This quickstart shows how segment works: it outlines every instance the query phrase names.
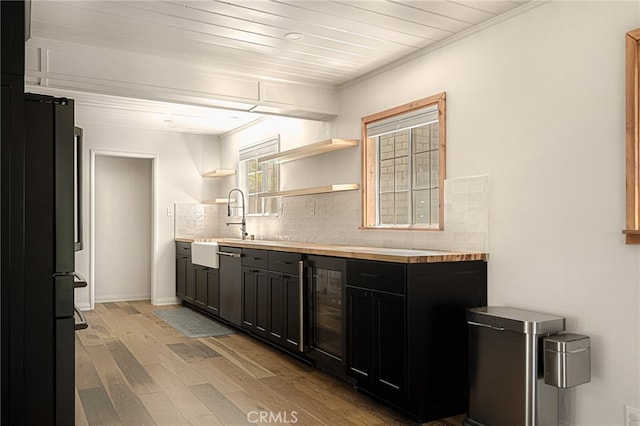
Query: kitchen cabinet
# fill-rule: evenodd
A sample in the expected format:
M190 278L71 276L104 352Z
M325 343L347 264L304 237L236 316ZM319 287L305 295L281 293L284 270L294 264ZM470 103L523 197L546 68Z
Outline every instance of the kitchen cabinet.
M200 309L211 313L215 315L219 315L219 274L217 269L192 264L191 253L191 244L184 242L176 242L176 294L182 301Z
M194 305L215 315L219 315L219 274L217 269L198 265L194 265L195 275L195 288L193 300Z
M248 249L243 252L242 282L243 288L243 317L242 326L256 335L293 351L299 351L300 333L300 285L298 269L299 261L303 258L300 254Z
M403 401L406 393L406 361L405 334L406 330L405 297L405 269L403 265L378 262L352 261L347 265L347 321L347 373L356 379L361 387L388 401L398 403Z
M466 308L486 305L486 263L482 261L405 264L350 259L347 264L347 374L355 379L360 390L381 400L420 422L465 413L467 404L467 335L465 315Z
M175 242L176 250L176 295L183 300L187 297L187 287L189 287L190 300L193 300L193 295L195 291L194 287L193 266L191 263L191 250L190 243L180 242Z
M299 263L302 259L301 254L269 251L268 300L267 308L269 319L268 325L269 339L278 345L293 351L299 351L301 334L300 327L300 300L301 290L299 270Z
M268 324L269 320L268 313L268 252L263 250L243 249L242 266L242 327L252 332L257 336L267 339L269 334L268 329Z

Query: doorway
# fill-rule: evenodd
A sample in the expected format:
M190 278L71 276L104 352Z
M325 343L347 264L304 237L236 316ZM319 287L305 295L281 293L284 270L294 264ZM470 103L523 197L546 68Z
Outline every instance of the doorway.
M151 155L92 151L91 156L91 268L91 310L96 302L113 302L131 300L155 300L155 220L154 194L155 190L155 156Z

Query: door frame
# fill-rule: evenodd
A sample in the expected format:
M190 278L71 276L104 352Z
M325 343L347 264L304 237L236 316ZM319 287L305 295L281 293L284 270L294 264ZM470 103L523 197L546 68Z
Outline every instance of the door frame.
M136 159L151 159L151 256L150 274L151 280L151 305L157 305L157 284L156 280L157 262L157 241L158 209L157 205L158 195L158 159L156 154L150 153L131 152L90 149L90 230L89 234L90 242L90 248L89 265L90 275L89 282L90 310L95 310L95 290L94 286L95 278L95 202L96 195L95 193L96 177L96 157L103 156Z

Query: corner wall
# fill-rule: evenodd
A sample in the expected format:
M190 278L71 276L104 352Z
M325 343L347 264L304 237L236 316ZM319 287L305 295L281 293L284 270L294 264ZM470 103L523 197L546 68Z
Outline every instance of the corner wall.
M100 112L76 104L76 125L84 129L83 165L84 249L76 254L76 271L86 277L90 276L89 263L90 251L90 150L151 154L156 156L157 199L152 200L156 208L155 227L154 231L156 247L152 249L156 284L156 296L159 304L175 303L175 266L174 217L168 217L167 208L173 208L174 203L197 203L201 201L203 189L203 181L200 175L208 165L203 160L203 151L210 151L209 145L217 145L218 137L154 131L141 128L118 127L100 124ZM88 309L90 305L89 289L77 289L75 293L77 305L82 309ZM117 271L121 275L125 280L127 271Z
M640 26L640 1L604 1L572 2L558 1L544 4L400 66L341 90L340 117L333 123L339 135L356 135L362 116L442 91L447 91L447 176L454 177L489 174L491 187L490 216L489 303L558 314L567 317L567 330L592 336L592 382L563 392L559 413L564 424L601 426L623 424L624 404L640 407L640 303L639 246L626 246L621 231L625 226L625 142L624 33Z

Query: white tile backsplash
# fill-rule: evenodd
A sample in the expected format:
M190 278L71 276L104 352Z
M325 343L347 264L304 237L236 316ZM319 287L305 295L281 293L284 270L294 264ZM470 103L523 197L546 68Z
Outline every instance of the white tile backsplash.
M433 249L489 252L489 175L445 179L445 206L444 210L445 224L443 231L404 231L360 230L361 199L359 191L352 191L282 198L281 214L277 216L247 217L247 232L257 239L301 241L306 242L399 248ZM237 226L225 226L229 219L225 214L226 210L215 206L195 205L176 205L176 236L202 236L239 237L240 232ZM205 220L201 215L212 216Z

